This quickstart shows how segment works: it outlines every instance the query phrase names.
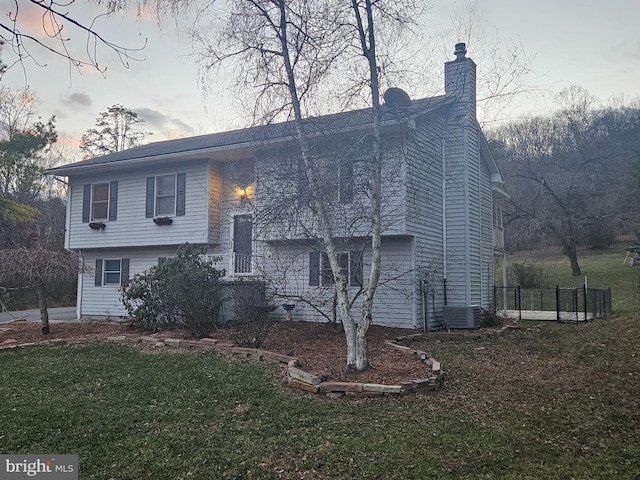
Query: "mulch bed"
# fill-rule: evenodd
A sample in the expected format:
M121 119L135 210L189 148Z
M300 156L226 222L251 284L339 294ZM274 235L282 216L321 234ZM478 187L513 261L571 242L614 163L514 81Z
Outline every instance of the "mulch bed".
M340 328L328 323L296 322L277 322L273 326L262 348L269 351L292 355L299 359L305 371L321 376L326 375L330 381L348 381L366 383L399 384L403 382L426 377L430 374L430 370L413 355L395 349L384 342L409 333L405 330L375 326L371 326L368 333L370 368L365 372L355 375L348 375L343 371L346 360L346 345L344 335ZM100 321L61 322L51 322L50 327L51 333L45 336L41 334L39 322L17 321L0 325L0 345L8 341L12 343L29 343L63 338L67 339L91 336L105 336L148 334L134 330L129 324ZM154 334L159 338L190 338L188 332L176 330ZM211 336L220 340L233 340L233 331L229 329L222 329L214 332Z

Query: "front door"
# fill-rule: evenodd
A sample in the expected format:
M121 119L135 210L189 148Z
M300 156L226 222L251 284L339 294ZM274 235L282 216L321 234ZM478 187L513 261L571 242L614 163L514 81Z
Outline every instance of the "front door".
M252 263L251 259L252 253L252 215L235 215L234 220L233 245L234 257L234 273L241 274L251 273L251 269Z

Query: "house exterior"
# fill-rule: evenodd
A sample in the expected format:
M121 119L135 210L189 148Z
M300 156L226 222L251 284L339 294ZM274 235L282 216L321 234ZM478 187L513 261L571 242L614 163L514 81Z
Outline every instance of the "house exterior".
M309 207L308 190L292 123L288 122L155 143L50 169L48 173L69 178L65 247L78 252L89 272L78 275L77 317L119 317L127 315L121 301L121 286L134 275L149 269L163 258L175 256L178 245L186 242L206 245L209 256L230 282L257 280L264 282L272 303L289 305L274 312L277 317L301 320L332 320L334 309L332 280L318 234L313 209ZM384 152L382 276L374 307L374 323L410 329L465 328L478 326L480 308L490 308L493 298L494 255L503 253L499 198L503 196L502 179L475 116L475 63L466 56L465 44L457 44L455 60L445 63L445 96L410 101L387 95L382 122ZM325 174L333 231L342 250L340 261L349 279L350 290L357 308L360 288L369 271L370 260L366 161L371 120L370 110L359 110L310 119L306 125L312 133L312 148Z

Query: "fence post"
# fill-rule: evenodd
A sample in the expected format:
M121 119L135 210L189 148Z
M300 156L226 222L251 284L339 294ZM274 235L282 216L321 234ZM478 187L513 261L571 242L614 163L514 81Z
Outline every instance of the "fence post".
M516 304L519 314L519 321L523 320L522 319L522 315L521 310L522 312L521 299L521 287L522 286L518 285L515 292L514 291L516 298Z
M588 306L587 297L588 293L588 289L586 285L583 285L583 294L584 314L584 319L586 323L588 320L588 311L587 313Z
M556 284L556 309L557 321L560 322L560 303L559 286L560 285Z

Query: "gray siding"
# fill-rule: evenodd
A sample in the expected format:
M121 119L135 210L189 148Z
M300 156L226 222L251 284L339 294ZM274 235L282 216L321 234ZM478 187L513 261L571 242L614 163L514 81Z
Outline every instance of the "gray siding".
M467 119L457 124L450 124L447 137L446 160L447 164L446 195L446 239L447 298L450 305L464 306L477 305L487 308L491 303L491 292L493 281L492 250L492 223L491 174L487 165L480 155L479 139L481 134L475 122Z
M264 244L265 252L258 269L269 272L270 283L269 290L275 304L295 303L296 307L293 312L293 320L316 321L331 321L333 317L333 286L309 286L309 253L316 250L310 242L292 242L285 244ZM382 277L376 296L374 307L374 324L402 328L414 328L416 324L415 285L413 272L412 241L410 237L384 238L382 250ZM370 251L367 247L364 253L364 263L363 274L366 283L370 270ZM352 311L357 321L360 314L361 303L357 300ZM284 319L286 313L280 307L274 314L277 318ZM345 251L361 248L361 244L345 247ZM355 296L358 291L357 287L351 286L350 295Z
M448 123L446 128L445 147L446 176L445 181L446 257L447 298L450 305L471 305L469 278L471 274L469 228L469 161L469 137L467 129L471 123L469 119L459 120L455 123Z
M255 199L256 216L261 223L259 228L263 240L306 239L320 236L316 217L306 203L300 207L298 196L298 169L299 155L291 151L283 150L264 153L256 164L256 175L257 181ZM347 144L344 152L337 151L334 146L333 156L320 157L316 160L320 166L319 170L326 173L321 181L325 182L327 197L326 208L332 223L332 230L335 237L349 238L368 235L370 231L370 198L363 191L370 181L371 174L363 155L351 153ZM389 137L384 140L384 146L382 180L382 226L384 235L397 235L406 233L406 204L404 182L406 176L401 139L397 137ZM338 197L338 173L341 155L353 155L354 169L354 191L353 202L341 203Z
M416 306L418 328L424 328L426 314L428 328L433 329L441 325L443 321L444 296L443 271L444 250L443 239L444 218L443 191L444 167L443 162L444 132L444 118L439 114L433 114L417 120L414 130L409 137L406 150L407 175L406 180L407 214L407 232L414 236Z

